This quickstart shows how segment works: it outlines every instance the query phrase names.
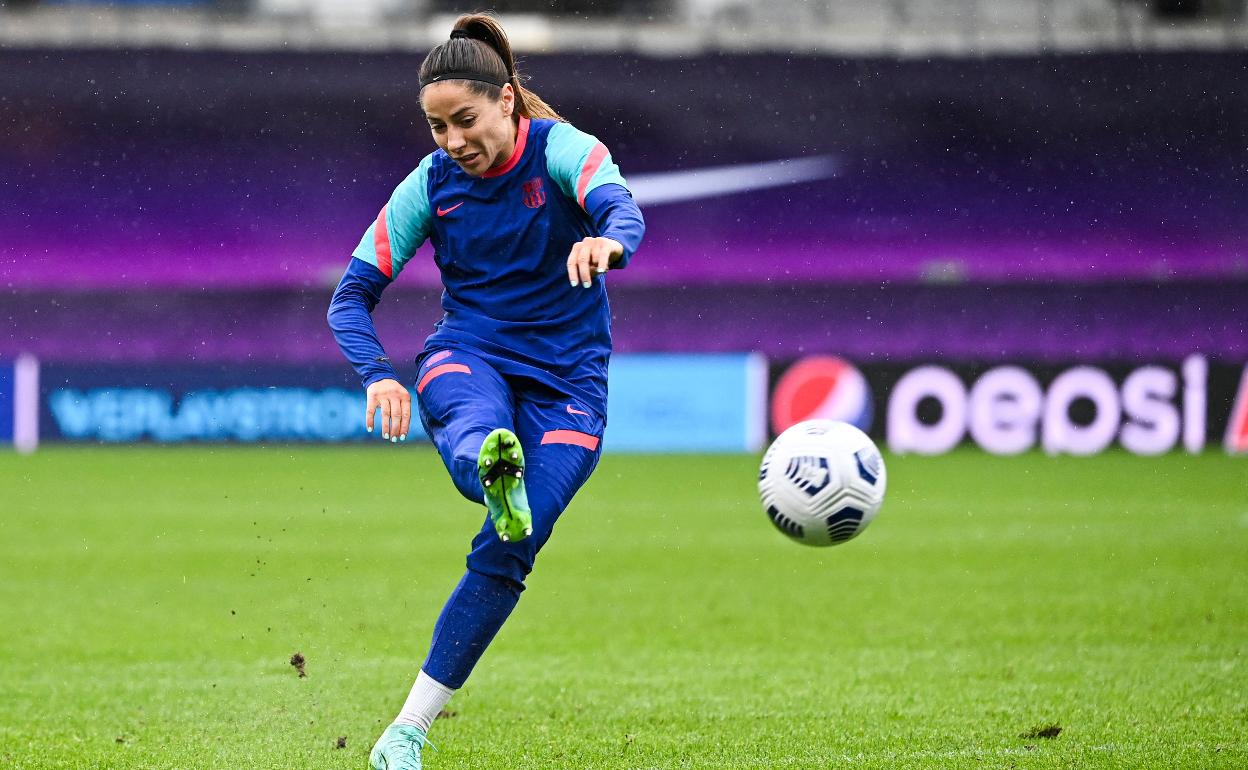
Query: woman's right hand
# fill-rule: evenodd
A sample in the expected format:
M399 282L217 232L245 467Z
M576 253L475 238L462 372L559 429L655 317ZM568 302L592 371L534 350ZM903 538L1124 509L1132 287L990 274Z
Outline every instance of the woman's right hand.
M381 408L381 419L382 437L393 442L404 440L410 426L411 410L411 398L408 390L392 377L371 383L367 388L366 423L367 430L371 433L374 428L374 416L377 409Z

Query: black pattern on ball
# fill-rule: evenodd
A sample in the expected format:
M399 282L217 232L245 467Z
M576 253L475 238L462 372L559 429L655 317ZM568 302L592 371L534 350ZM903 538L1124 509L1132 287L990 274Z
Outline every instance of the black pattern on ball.
M783 532L791 537L802 539L805 535L803 527L782 513L774 506L767 507L767 514L775 526Z
M847 507L826 518L827 528L829 539L833 544L839 544L852 538L858 531L864 515L862 511L855 508Z
M809 496L813 497L827 487L831 480L831 474L827 457L809 456L798 456L790 459L785 475L794 485L803 491Z

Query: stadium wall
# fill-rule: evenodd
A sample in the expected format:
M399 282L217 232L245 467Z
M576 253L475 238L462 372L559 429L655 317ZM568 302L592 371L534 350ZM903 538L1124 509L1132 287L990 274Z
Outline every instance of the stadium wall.
M909 60L712 54L669 59L619 55L527 55L523 64L542 95L609 146L636 188L651 224L644 256L618 278L619 285L891 283L1248 280L1244 129L1248 122L1248 94L1236 86L1248 75L1248 53L1178 53ZM4 283L16 289L295 289L328 287L393 188L433 146L418 110L414 77L419 54L293 54L160 51L5 51L0 51L0 119L13 128L0 149L0 204L6 212L0 254ZM401 284L434 287L438 278L428 260L417 259Z
M1180 367L1192 354L1204 357L1214 372L1237 372L1248 358L1248 159L1244 53L1174 53L910 60L707 53L668 59L624 54L524 56L535 89L612 149L644 206L649 228L645 248L628 270L609 275L617 348L623 354L763 354L777 371L808 355L844 356L875 377L874 366L1031 367L1045 388L1047 367ZM288 53L0 50L0 118L10 129L0 148L0 359L28 354L78 372L131 370L160 387L162 367L215 367L247 388L272 366L345 371L323 318L329 295L354 245L397 183L433 145L418 113L414 80L420 53ZM411 361L439 313L436 271L418 254L378 309L377 323L395 361Z

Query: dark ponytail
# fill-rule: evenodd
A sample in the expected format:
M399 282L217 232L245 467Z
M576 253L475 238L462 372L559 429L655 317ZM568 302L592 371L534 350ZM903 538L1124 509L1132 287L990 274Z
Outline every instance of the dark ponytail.
M563 121L562 117L538 96L521 85L522 79L516 69L514 58L506 33L496 18L487 14L479 13L463 15L456 19L451 38L431 50L422 63L419 73L419 79L422 86L442 80L453 80L455 74L477 74L479 79L466 77L461 80L469 89L493 99L499 98L502 83L511 83L516 95L516 110L519 115L529 118L548 118Z

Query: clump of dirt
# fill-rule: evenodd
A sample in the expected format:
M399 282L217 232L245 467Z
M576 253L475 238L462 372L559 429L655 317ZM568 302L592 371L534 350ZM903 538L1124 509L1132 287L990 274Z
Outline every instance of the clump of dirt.
M1033 728L1020 734L1019 738L1030 739L1035 739L1039 738L1048 739L1052 739L1058 737L1062 731L1062 727L1054 723Z
M347 736L338 736L336 740L335 747L337 749L345 749L347 746Z
M300 678L306 678L307 674L305 668L306 660L302 653L297 651L291 657L289 662L298 672Z
M436 715L436 719L451 719L457 717L457 712L443 709Z

